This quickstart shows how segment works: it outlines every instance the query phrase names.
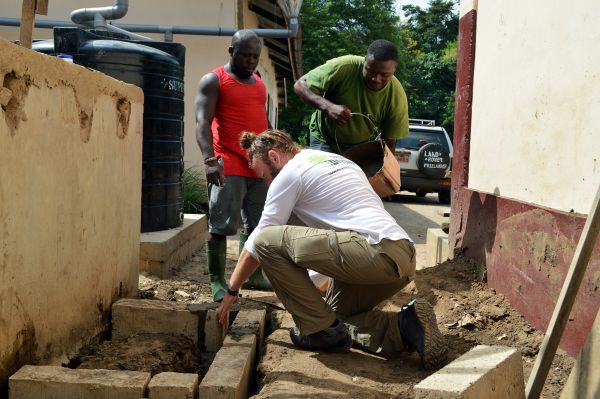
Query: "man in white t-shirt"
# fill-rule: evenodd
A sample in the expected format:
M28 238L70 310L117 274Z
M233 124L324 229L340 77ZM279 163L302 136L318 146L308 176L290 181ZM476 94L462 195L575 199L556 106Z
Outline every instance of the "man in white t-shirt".
M373 190L361 168L342 156L315 150L301 150L285 132L267 131L258 136L247 132L242 135L241 144L247 152L250 165L269 186L265 206L259 223L248 239L229 282L229 289L218 309L219 320L224 323L229 309L238 296L238 291L244 281L261 264L278 297L292 316L297 326L289 330L292 343L301 348L339 352L348 351L354 342L372 352L386 354L402 351L415 351L419 353L422 367L434 366L444 360L446 349L431 306L424 300L413 300L398 313L373 309L376 305L400 291L415 275L415 249L410 237L384 208L381 200ZM308 268L332 278L324 300L309 277ZM292 226L287 224L292 215L306 226Z

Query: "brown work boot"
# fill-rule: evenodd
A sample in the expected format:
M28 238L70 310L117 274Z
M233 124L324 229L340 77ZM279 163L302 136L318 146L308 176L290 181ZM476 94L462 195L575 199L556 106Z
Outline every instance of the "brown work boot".
M438 328L435 314L431 305L424 299L414 299L404 306L398 314L398 323L402 340L408 351L414 352L418 352L421 362L422 369L430 369L440 364L446 359L447 349L444 337Z

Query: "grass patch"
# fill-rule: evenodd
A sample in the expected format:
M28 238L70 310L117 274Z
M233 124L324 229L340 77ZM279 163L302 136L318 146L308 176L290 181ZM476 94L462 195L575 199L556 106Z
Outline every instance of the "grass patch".
M183 174L183 184L184 188L183 193L184 209L184 213L190 213L194 214L207 213L208 207L207 184L205 175L203 170L197 166L193 165L185 168Z

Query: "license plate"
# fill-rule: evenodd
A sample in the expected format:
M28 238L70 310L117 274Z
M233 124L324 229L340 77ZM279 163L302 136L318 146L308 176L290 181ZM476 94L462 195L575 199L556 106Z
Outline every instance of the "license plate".
M410 158L410 152L401 152L403 153L399 153L395 154L396 158L399 163L408 163Z

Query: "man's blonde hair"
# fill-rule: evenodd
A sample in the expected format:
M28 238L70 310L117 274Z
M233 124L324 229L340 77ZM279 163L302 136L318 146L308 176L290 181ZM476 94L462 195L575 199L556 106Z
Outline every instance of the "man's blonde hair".
M251 132L243 132L240 139L240 144L247 152L248 162L251 164L255 155L259 159L268 164L268 151L274 149L284 154L290 154L295 155L300 151L300 147L294 142L289 134L285 132L277 130L267 130L258 135Z

